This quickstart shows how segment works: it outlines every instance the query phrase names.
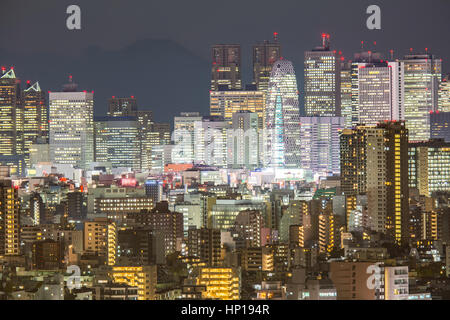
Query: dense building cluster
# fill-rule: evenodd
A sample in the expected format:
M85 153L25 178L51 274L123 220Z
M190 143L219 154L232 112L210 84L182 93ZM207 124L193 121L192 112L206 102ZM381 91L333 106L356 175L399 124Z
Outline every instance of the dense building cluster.
M110 97L106 116L94 116L94 91L79 90L71 75L61 90L44 92L38 82L22 85L13 68L2 68L0 76L0 300L174 300L178 299L397 300L450 299L450 79L442 73L442 60L429 53L410 53L400 58L385 58L382 53L362 48L350 61L331 47L330 35L322 34L322 45L304 53L304 89L299 92L294 64L282 56L277 33L272 40L253 45L253 83L244 85L241 78L241 47L237 44L220 44L212 46L211 87L198 89L210 94L210 114L204 116L192 109L175 116L172 124L154 122L152 111L141 108L136 97Z

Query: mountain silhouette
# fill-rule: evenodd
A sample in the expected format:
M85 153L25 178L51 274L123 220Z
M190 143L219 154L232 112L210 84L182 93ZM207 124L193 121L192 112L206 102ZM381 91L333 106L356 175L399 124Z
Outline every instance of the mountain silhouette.
M210 63L170 39L147 39L138 41L117 51L111 51L95 47L89 47L77 55L70 54L38 53L39 54L15 53L6 49L0 49L0 64L7 67L14 66L17 77L21 79L23 86L26 80L39 81L42 90L49 91L59 91L70 75L79 86L79 90L94 91L94 113L101 116L106 114L108 99L112 96L122 97L135 96L140 110L152 110L156 121L173 123L173 117L183 111L198 111L205 115L209 113Z

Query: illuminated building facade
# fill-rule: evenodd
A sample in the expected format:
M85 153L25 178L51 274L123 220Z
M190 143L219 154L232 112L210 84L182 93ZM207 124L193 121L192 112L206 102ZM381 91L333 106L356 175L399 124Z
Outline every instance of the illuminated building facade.
M278 42L277 33L274 33L274 42L265 41L262 43L255 44L253 47L253 75L254 83L259 91L267 92L268 88L269 80L272 69L274 62L281 58L281 46Z
M238 90L242 89L241 72L241 50L240 45L230 44L217 44L212 47L212 67L211 90L218 90L220 85L224 85L233 90Z
M345 125L345 117L331 117L323 116L321 117L300 117L300 144L301 168L311 170L315 173L326 173L330 172L339 174L340 170L339 151L339 136Z
M405 114L406 125L409 131L409 137L410 141L427 141L430 137L430 112L438 110L438 91L441 80L441 60L430 54L423 54L419 55L413 54L405 56L402 61L404 65L404 92Z
M137 102L136 98L133 96L131 97L121 98L113 96L113 97L109 99L108 104L108 110L107 114L111 117L131 117L136 116L138 111Z
M94 160L94 133L93 110L93 92L76 92L77 86L72 82L64 87L63 92L49 92L49 132L50 154L52 162L59 164L71 164L83 168L87 168Z
M403 88L403 83L401 80L403 72L403 64L398 62L389 62L382 61L375 63L364 63L359 65L358 76L358 120L360 124L369 125L375 125L379 122L386 120L404 120L404 115L402 94Z
M409 169L408 173L409 179L409 186L412 188L417 188L420 194L426 196L431 196L432 192L443 191L450 191L450 142L445 142L442 140L431 140L424 142L410 143L408 148L409 160Z
M172 152L172 159L173 163L193 163L195 159L195 135L194 124L199 121L202 121L202 116L197 112L182 112L181 115L174 118L174 131L173 136L174 146Z
M404 122L384 122L374 126L359 126L351 130L345 129L340 137L341 144L340 148L341 158L341 186L345 196L352 196L366 193L368 197L368 214L370 218L372 230L386 234L390 239L400 243L408 242L408 217L405 213L409 212L408 165L408 133Z
M322 46L316 48L311 51L305 51L304 68L304 83L305 93L304 100L306 116L341 116L341 75L340 66L341 68L340 54L335 51L331 51L329 42L330 34L322 34Z
M139 128L139 124L136 117L94 117L94 146L95 154L94 161L99 162L110 162L113 168L123 167L124 168L130 168L136 171L141 169L141 144Z
M448 74L444 77L443 78L441 83L440 83L438 95L438 111L443 112L450 112L450 74Z
M450 142L450 111L448 112L434 112L430 113L430 124L431 126L430 131L431 139L442 139L447 142Z
M109 276L113 279L113 283L124 284L138 288L138 300L155 300L156 296L157 272L157 265L151 265L147 266L113 266Z
M341 90L341 115L345 120L345 128L350 129L352 128L352 75L351 62L342 62L341 65L341 78L340 76L341 82L340 86Z
M252 169L258 167L262 162L262 153L263 149L262 142L262 130L259 129L258 120L259 116L255 113L249 112L238 112L233 114L231 127L227 131L228 136L227 139L227 159L228 167L233 168L248 168Z
M227 166L227 131L230 126L223 118L210 116L211 117L203 117L201 121L196 121L194 124L194 139L195 143L194 154L194 160L195 162L213 166L222 167L222 168Z
M24 90L22 95L24 111L24 146L25 162L27 167L31 168L30 157L30 151L31 145L37 141L37 140L48 141L48 110L45 99L45 95L41 89L38 82L37 82L32 85L27 81L27 89Z
M126 196L128 197L112 198L95 198L95 213L98 214L107 215L111 218L116 218L116 214L117 215L135 212L139 212L145 209L152 209L154 205L153 201L150 197Z
M225 300L240 300L240 270L233 268L211 267L199 268L199 275L197 279L197 285L206 286L206 291L202 295L202 299Z
M14 187L14 186L10 180L1 180L0 183L0 256L12 256L20 254L20 223L19 204L18 189Z
M264 91L248 90L226 90L222 91L210 91L210 115L223 117L229 124L232 124L233 115L238 112L245 111L256 113L258 116L258 126L260 129L264 128L265 116L265 103L266 95Z
M293 66L291 62L283 59L275 62L270 77L268 93L266 105L266 118L265 147L265 163L266 167L298 167L300 164L300 147L299 143L300 127L300 118L298 102L298 93L296 77Z
M200 228L192 228L188 230L187 250L189 256L199 257L200 261L206 263L207 266L213 266L211 267L219 266L221 262L221 234L220 230L216 229Z
M115 263L117 247L117 231L115 222L113 222L106 218L97 218L92 221L84 221L84 250L89 253L96 254L104 259L104 262L109 265L114 265Z
M17 79L13 67L8 72L3 66L0 76L0 161L1 165L13 167L13 173L22 174L24 169L24 137L23 132L24 128L23 117L23 106L19 79Z

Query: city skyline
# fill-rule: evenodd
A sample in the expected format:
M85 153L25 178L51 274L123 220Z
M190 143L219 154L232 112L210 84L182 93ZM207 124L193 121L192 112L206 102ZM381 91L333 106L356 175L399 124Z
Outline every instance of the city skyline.
M244 3L234 6L234 0L218 8L212 2L182 3L161 14L167 4L145 2L136 13L136 2L109 1L107 8L88 0L73 4L51 0L37 7L35 1L20 12L14 2L6 0L0 7L8 13L0 23L0 37L11 50L0 49L0 300L131 300L175 301L171 311L184 315L239 315L263 315L274 315L275 300L450 300L450 47L444 35L434 36L429 30L448 25L449 4L440 1L423 9L420 17L434 20L416 21L418 0L375 5L355 0L319 2ZM64 32L56 29L50 13L65 7ZM219 309L199 307L219 300L242 300ZM46 9L46 21L32 29L32 23ZM143 30L155 24L164 30L156 40L157 30ZM28 20L19 26L12 17ZM188 300L204 300L195 306ZM27 43L21 42L26 27ZM45 37L30 37L32 31ZM140 17L146 20L136 29Z

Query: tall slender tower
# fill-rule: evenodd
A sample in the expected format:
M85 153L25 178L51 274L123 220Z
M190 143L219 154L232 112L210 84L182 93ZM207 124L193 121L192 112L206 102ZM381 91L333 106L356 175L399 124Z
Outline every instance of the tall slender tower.
M0 76L0 164L7 165L13 167L17 170L17 173L21 174L23 170L23 147L24 143L23 134L23 106L19 79L17 79L13 67L8 71L2 66L2 72Z
M39 139L48 142L48 109L45 100L45 94L41 89L38 82L34 83L33 85L27 80L27 89L23 90L22 96L24 111L24 144L25 162L27 167L30 167L30 146Z
M270 77L266 107L266 120L265 163L267 167L298 167L300 164L300 145L299 141L300 133L300 118L298 102L298 94L297 83L293 65L290 61L282 59L274 63Z
M370 221L370 228L374 231L386 234L389 239L399 244L408 243L409 213L408 162L408 131L405 127L404 121L386 121L374 126L358 126L351 130L346 128L341 136L341 186L345 196L367 195L368 203L367 208Z
M269 81L270 75L274 62L280 59L281 55L281 47L278 41L278 33L274 32L274 41L270 42L266 40L262 43L255 44L253 47L253 80L256 87L258 91L263 91L267 92Z
M76 84L72 82L71 76L68 84L64 86L62 92L49 92L49 120L50 122L49 129L50 157L53 163L68 164L72 164L81 168L86 168L94 161L94 134L93 111L93 92L78 92Z
M211 90L219 90L220 85L232 90L238 90L242 89L241 72L241 50L240 45L232 44L217 44L212 47L212 67Z
M340 87L341 83L340 76L341 78L340 67L341 67L340 54L335 50L331 52L330 45L330 34L322 34L322 46L317 47L310 51L305 52L304 66L305 106L306 116L341 116L341 91Z
M0 180L0 256L5 255L20 255L20 223L18 191L13 185L11 180Z

